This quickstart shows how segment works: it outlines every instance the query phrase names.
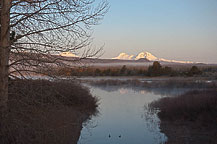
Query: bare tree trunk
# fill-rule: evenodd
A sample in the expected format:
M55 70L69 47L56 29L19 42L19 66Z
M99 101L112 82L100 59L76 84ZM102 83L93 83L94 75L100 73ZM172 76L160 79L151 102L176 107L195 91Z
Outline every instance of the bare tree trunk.
M10 45L11 47L10 40L10 15L11 1L13 0L1 0L1 22L0 29L1 27L0 33L1 31L0 38L0 117L2 117L5 113L7 110L8 92L8 79L9 61Z

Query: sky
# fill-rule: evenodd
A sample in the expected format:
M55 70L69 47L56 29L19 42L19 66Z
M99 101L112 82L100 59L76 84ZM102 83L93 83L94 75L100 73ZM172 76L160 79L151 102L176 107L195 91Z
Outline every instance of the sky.
M93 35L94 39L94 44L98 47L104 45L104 55L100 58L114 58L122 52L135 55L141 52L147 51L160 58L191 61L196 62L217 63L217 0L127 0L106 0L110 3L110 8L100 25L95 26Z

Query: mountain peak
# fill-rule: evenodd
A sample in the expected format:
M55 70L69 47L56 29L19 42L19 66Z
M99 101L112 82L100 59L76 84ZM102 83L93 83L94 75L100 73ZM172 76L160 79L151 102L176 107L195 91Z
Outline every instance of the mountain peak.
M128 60L136 60L145 59L150 61L154 61L159 59L150 53L148 52L142 52L137 55L136 56L127 54L125 53L121 53L116 57L111 59L115 59Z
M159 59L158 58L150 53L148 52L142 52L140 53L136 56L135 60L144 59L144 58L150 61L154 61Z
M119 56L118 56L114 58L111 59L129 60L139 60L143 59L143 60L145 59L149 61L159 61L163 62L176 63L194 63L190 61L181 61L173 60L169 60L162 58L158 58L152 54L148 52L142 52L137 55L136 56L127 54L125 53L120 53Z
M125 53L121 53L116 57L111 59L115 59L126 60L134 60L134 58L135 60L134 55L129 55Z

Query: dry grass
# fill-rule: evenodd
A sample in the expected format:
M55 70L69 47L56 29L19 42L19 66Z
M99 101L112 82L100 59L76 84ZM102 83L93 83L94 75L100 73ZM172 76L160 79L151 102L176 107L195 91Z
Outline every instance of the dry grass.
M29 105L55 105L59 104L67 106L71 106L76 107L80 109L94 110L97 106L97 98L92 96L87 88L86 88L82 86L78 83L74 81L66 80L53 81L43 80L14 80L13 82L12 80L9 89L9 100L11 101L15 101L18 99L23 99L21 100Z
M217 89L212 90L194 91L185 93L185 94L175 97L169 97L163 98L158 101L156 101L149 105L153 108L156 108L160 110L158 114L159 118L162 120L183 121L187 120L188 121L193 121L198 123L201 124L209 126L217 126L217 112L216 114L217 108Z
M55 143L59 144L76 143L78 141L82 127L82 123L87 120L90 115L96 112L97 103L97 99L90 94L89 90L83 87L78 83L70 81L52 81L54 82L43 80L10 80L9 92L8 113L6 119L0 121L3 125L0 130L0 143L3 144L51 144Z
M182 95L175 97L171 97L163 98L158 101L154 102L150 105L151 109L156 109L160 110L158 114L161 121L160 126L161 131L167 136L168 140L166 143L167 144L216 144L217 140L216 136L217 132L217 89L210 90L205 90L188 92Z

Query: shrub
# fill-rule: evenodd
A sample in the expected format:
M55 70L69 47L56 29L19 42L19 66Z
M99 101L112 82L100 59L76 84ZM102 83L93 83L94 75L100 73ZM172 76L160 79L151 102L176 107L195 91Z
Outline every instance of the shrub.
M206 125L207 124L216 126L217 120L217 112L216 114L217 108L217 92L214 88L214 90L193 91L184 94L176 97L169 97L163 98L150 104L150 107L159 109L161 111L157 114L161 120L177 120L179 121L186 120L198 122Z
M26 103L35 105L39 105L54 104L52 105L60 104L68 106L74 106L85 107L88 109L93 108L94 110L97 106L96 101L97 103L97 99L90 94L89 90L78 83L74 81L66 80L58 80L54 81L42 80L13 80L9 83L11 83L9 87L9 98L12 99L22 99Z
M73 81L63 80L54 81L40 80L10 80L9 91L8 110L7 117L0 120L0 144L38 144L42 143L51 144L58 143L56 144L76 143L78 141L83 122L88 119L90 115L95 114L97 105L97 99L91 95L88 89L82 86L78 83Z
M199 69L197 66L192 66L187 75L190 76L198 75L202 74L202 71L200 70Z

